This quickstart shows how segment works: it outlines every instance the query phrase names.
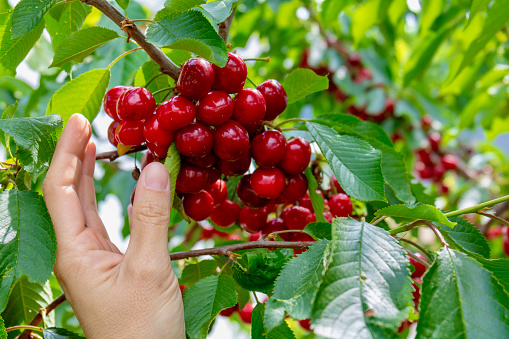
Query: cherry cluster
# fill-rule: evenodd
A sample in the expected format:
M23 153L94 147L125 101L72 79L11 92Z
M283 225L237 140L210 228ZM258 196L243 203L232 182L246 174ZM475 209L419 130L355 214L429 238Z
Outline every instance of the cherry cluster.
M414 289L412 293L413 296L414 308L417 312L420 301L420 287L422 284L422 278L426 272L427 268L420 262L411 257L407 257L412 265L414 270L411 275L413 281L412 285ZM413 322L405 319L400 326L398 333L405 331ZM427 262L426 258L420 253L414 253L414 255L423 261Z

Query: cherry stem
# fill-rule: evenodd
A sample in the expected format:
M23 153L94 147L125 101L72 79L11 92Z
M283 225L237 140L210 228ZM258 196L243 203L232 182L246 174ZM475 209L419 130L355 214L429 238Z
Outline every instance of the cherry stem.
M408 256L412 257L413 259L417 261L423 265L428 268L432 266L431 265L414 254L410 251L406 249L404 250L406 251Z
M424 222L423 220L418 220L410 223L391 230L388 232L392 235L399 234L397 233L405 232L411 230L416 227L425 223Z
M424 221L424 224L428 226L433 232L439 240L443 247L449 247L449 245L445 240L442 234L441 233L434 224L428 221Z
M255 301L256 299L257 304L261 303L260 302L256 294L257 293L253 291L253 293L252 291Z
M247 79L255 88L259 86L249 77L247 77Z
M266 57L264 58L250 58L242 59L245 61L259 61L270 62L270 57Z
M152 23L156 22L154 20L146 19L127 19L128 23L144 22L148 22Z
M168 88L164 88L154 92L151 94L155 95L160 93L163 92L175 89L177 87L166 87Z
M264 238L267 239L273 239L275 235L287 233L303 233L310 236L315 240L318 240L318 238L308 233L303 230L281 230L283 231L279 231L273 232L269 234Z
M61 295L51 302L47 307L43 308L41 308L34 318L32 320L29 325L30 326L35 326L39 325L42 321L44 316L46 316L57 307L63 303L66 299L65 295L61 293ZM26 329L19 337L19 339L29 339L31 335L32 330L30 329Z
M293 118L282 121L274 127L279 127L290 122L304 122L304 123L309 121L309 119L297 118Z
M26 325L21 325L17 326L14 326L6 328L5 332L9 332L17 330L29 330L34 331L43 332L43 330L41 327Z
M509 195L507 195L502 197L482 203L471 207L450 212L443 214L447 217L452 217L460 215L472 213L476 213L481 210L494 205L507 201L509 201Z
M150 79L148 81L145 85L144 87L147 88L151 82L157 78L158 77L162 75L164 75L164 73L159 73L155 75Z
M386 216L382 216L371 223L372 225L376 225L380 222L386 219L388 217Z
M507 226L509 226L509 221L507 221L507 220L490 213L482 211L478 211L477 214L485 216L497 221L498 221L503 224Z
M415 247L420 250L420 252L424 254L428 258L430 262L434 260L428 250L425 249L425 248L411 240L401 237L393 237L399 241L402 241L407 243Z
M115 160L120 157L120 156L117 151L117 150L113 151L100 153L96 155L96 160L109 160L110 162ZM132 148L124 154L122 155L125 155L135 153L146 150L148 146L144 145L141 145L136 147Z
M123 53L111 62L107 69L111 69L112 66L121 59L126 56L132 53L142 49L141 47L138 47L131 50L127 51Z

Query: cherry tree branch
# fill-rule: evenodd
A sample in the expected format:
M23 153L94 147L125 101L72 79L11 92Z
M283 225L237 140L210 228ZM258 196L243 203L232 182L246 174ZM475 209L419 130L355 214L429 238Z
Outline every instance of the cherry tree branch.
M96 155L96 160L108 160L111 162L115 160L120 157L120 156L117 151L117 150L113 151L112 151L100 153ZM130 154L139 152L143 151L147 149L147 145L141 145L133 148L128 151L123 155Z
M228 18L224 21L218 24L219 28L218 29L218 33L224 41L226 44L227 42L227 41L231 25L236 9L237 6L235 6L232 11L232 12Z
M64 294L62 294L54 300L46 307L45 308L41 308L34 318L32 320L29 325L30 326L37 326L41 323L43 319L43 315L47 315L66 300L66 298ZM17 337L17 339L30 339L31 337L32 330L26 329L22 334Z

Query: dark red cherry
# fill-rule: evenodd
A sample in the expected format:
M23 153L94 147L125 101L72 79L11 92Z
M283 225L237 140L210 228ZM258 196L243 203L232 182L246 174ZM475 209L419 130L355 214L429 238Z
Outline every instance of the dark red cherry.
M306 319L304 320L300 320L299 323L301 327L308 331L312 331L311 328L311 326L310 319Z
M119 98L117 104L117 112L119 119L129 121L141 120L150 118L153 115L156 108L156 102L151 92L147 89L143 87L134 87L124 92Z
M168 149L168 147L161 147L154 144L148 143L147 146L151 153L161 160L167 157Z
M447 154L442 157L441 162L446 170L456 170L458 166L458 159L455 155L449 154Z
M433 118L432 117L428 115L424 115L421 119L421 126L423 130L429 130L432 126L433 122Z
M200 58L191 58L183 66L177 82L177 89L182 95L191 100L195 100L199 99L209 92L212 88L215 76L214 71L210 63L204 59Z
M418 157L423 163L431 166L433 165L433 161L431 158L431 154L429 150L425 149L418 149L416 152L418 156Z
M421 278L424 274L426 272L426 268L423 264L411 257L408 257L410 263L414 266L414 270L411 275L411 278L415 279L416 278ZM413 253L420 259L421 259L425 262L427 262L426 258L420 253L416 252L418 253Z
M281 217L285 223L286 229L290 230L294 229L295 230L303 230L307 224L313 221L314 216L312 212L308 209L301 206L291 206L284 209Z
M190 164L184 162L181 166L180 171L177 178L176 185L176 191L183 193L197 193L205 188L208 183L208 178L209 174L207 169L200 168Z
M245 156L249 153L249 137L247 131L238 122L229 120L214 129L214 153L220 158L224 160L231 161L239 159Z
M334 175L330 177L331 181L331 186L333 185L338 193L342 193L346 194L346 193L341 186L338 181L336 177Z
M175 135L175 131L168 131L161 128L159 123L157 119L155 114L145 122L144 127L144 136L147 142L152 143L160 147L169 147L174 140Z
M213 91L200 98L196 106L197 116L198 120L208 126L218 126L230 119L234 111L233 101L227 92L219 91Z
M250 180L250 184L255 194L262 198L275 199L279 197L285 188L285 176L279 169L275 168L270 168L266 169L262 168L257 168L251 176Z
M262 198L256 195L256 194L251 187L250 182L251 175L244 175L237 185L237 195L241 202L245 205L251 208L260 208L265 206L269 204L270 200Z
M155 161L155 159L153 154L149 149L148 151L144 153L141 159L141 168L142 170L149 164Z
M145 138L143 134L144 122L143 120L138 120L136 121L121 121L117 127L116 131L117 141L124 145L135 146L142 145L145 141Z
M115 86L109 90L106 94L104 98L104 110L110 117L116 121L122 120L118 117L117 110L117 103L120 96L127 90L133 88L130 86Z
M309 164L311 155L311 148L309 142L305 139L300 137L296 137L288 141L285 155L282 161L278 163L278 167L286 173L295 175L301 173L306 169Z
M314 241L314 240L310 235L303 233L291 233L291 236L290 241L299 242L303 242ZM294 249L294 254L297 255L305 252L308 249Z
M301 173L296 175L287 175L287 184L282 193L281 196L286 203L294 203L305 196L308 188L308 181L305 175Z
M202 157L186 157L185 160L190 163L196 166L203 168L209 168L215 165L217 161L217 158L213 152L211 152L206 155Z
M175 137L175 143L176 147L181 154L188 157L201 157L209 154L212 150L214 144L214 140L212 131L209 127L198 122L194 122L177 131Z
M441 136L439 132L432 132L428 137L428 139L431 149L436 152L439 150L441 142Z
M441 163L440 163L434 167L433 170L433 180L436 182L440 182L442 179L445 173L445 166Z
M238 311L239 316L244 323L251 324L252 322L253 305L251 303L247 303L243 309Z
M257 135L251 142L251 154L256 164L260 167L269 168L274 166L284 158L287 144L286 139L281 132L274 130L268 130Z
M342 193L340 193L330 198L328 202L331 213L336 217L347 217L351 215L353 211L353 208L351 200L349 196Z
M157 118L160 124L161 128L168 130L175 130L183 128L193 122L196 116L196 110L194 104L189 100L183 96L177 95L164 102L157 108L156 113Z
M228 317L232 315L238 309L238 305L236 305L231 307L230 307L223 310L220 313L221 316Z
M201 221L206 219L212 214L214 207L214 200L212 196L209 192L205 191L200 192L195 194L188 194L184 195L182 203L184 211L190 218L196 221Z
M239 221L241 228L247 232L252 233L256 233L263 230L265 228L268 214L264 208L254 209L245 206L241 209L239 217Z
M260 84L257 88L260 91L264 98L266 103L266 112L263 120L272 121L278 116L286 109L288 100L286 92L282 85L277 81L273 79L269 79Z
M229 200L225 200L224 202L219 205L215 207L210 218L212 222L219 226L223 227L227 227L231 226L238 220L241 208L238 204Z
M208 168L209 173L209 177L208 184L211 184L215 182L220 179L221 179L221 175L222 175L220 171L217 167L218 166L215 166Z
M118 141L116 138L115 132L120 122L114 121L109 125L108 130L108 139L111 144L116 147L117 147L118 143Z
M247 68L243 59L229 51L228 56L228 60L225 66L221 68L215 65L212 65L215 73L215 80L213 86L214 89L226 92L232 94L240 92L243 88L247 77Z
M348 62L353 66L357 66L361 65L361 55L357 53L351 53L348 58Z
M266 105L264 97L257 89L247 88L239 92L234 99L234 112L231 119L239 122L247 130L250 135L253 135L259 128L264 117L266 109Z
M272 218L268 220L267 221L266 226L262 231L262 238L266 237L271 233L285 230L284 222L283 219L279 218ZM279 236L283 238L283 239L287 241L291 238L289 233L281 233Z
M425 179L430 179L432 178L434 174L434 168L420 161L418 161L415 166L415 168L420 178Z
M218 160L217 165L222 174L229 177L232 176L237 176L245 174L249 170L251 163L251 157L249 153L247 155L239 159L232 161L228 161L220 159Z
M226 183L222 180L218 180L214 183L209 185L204 189L211 194L214 199L215 206L216 206L224 202L227 197L227 188Z

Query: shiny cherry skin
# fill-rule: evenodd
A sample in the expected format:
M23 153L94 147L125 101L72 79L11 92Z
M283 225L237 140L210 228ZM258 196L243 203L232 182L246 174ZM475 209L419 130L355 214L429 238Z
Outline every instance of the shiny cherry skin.
M304 207L300 206L291 206L284 209L281 217L285 223L286 229L290 230L294 229L295 230L303 230L307 224L313 221L314 217L312 212L308 209Z
M456 170L458 166L458 158L454 155L450 154L446 154L441 158L441 162L446 170Z
M251 324L252 322L252 318L253 306L251 303L247 303L243 309L238 311L239 316L244 323Z
M118 141L116 138L115 132L120 122L114 121L109 125L108 130L108 139L111 144L116 147L117 147L118 143Z
M228 93L221 91L212 91L201 98L196 105L197 119L204 124L210 126L218 126L230 119L233 114L234 110L233 100Z
M162 160L163 159L167 157L168 149L168 147L160 147L154 144L148 143L147 142L147 147L151 153L157 157L157 158Z
M194 104L189 100L183 96L177 95L164 102L157 108L156 113L157 118L161 127L166 130L175 130L183 128L193 122L196 116L196 110Z
M143 134L144 124L144 120L139 120L135 121L121 121L117 127L116 132L117 141L124 145L135 146L141 145L145 142L145 138Z
M110 117L116 121L122 121L118 116L117 111L117 103L120 96L126 91L132 88L131 86L116 86L108 90L104 98L104 106L103 106L105 111Z
M425 273L427 268L423 264L411 257L408 257L410 263L414 266L414 270L411 275L411 278L415 279L417 278L421 278L424 274ZM426 258L420 253L416 252L418 253L413 253L422 260L426 262L427 262Z
M146 119L150 118L153 114L156 108L156 102L151 92L147 89L143 87L134 87L124 92L119 98L117 104L117 112L119 119L127 121L132 121Z
M211 91L215 76L212 66L209 62L201 58L191 58L183 66L177 82L177 89L182 95L191 100L198 100L209 92Z
M231 119L239 122L247 130L250 135L253 135L258 130L265 115L266 105L264 97L258 90L250 88L241 90L235 97L234 102L234 112Z
M353 208L351 200L349 196L342 193L340 193L329 199L328 203L331 213L336 217L347 217L351 215L353 211Z
M206 186L205 190L211 194L214 199L214 202L215 206L216 206L224 202L227 197L227 188L226 183L222 180L218 180L212 184Z
M160 147L169 147L173 143L175 136L175 132L171 131L163 130L160 126L155 114L151 117L145 121L144 128L144 136L147 142L152 143Z
M221 159L229 161L237 160L245 156L249 153L249 147L250 145L248 133L242 125L235 121L229 120L214 129L214 153Z
M279 218L272 218L268 220L267 221L266 226L262 231L262 237L264 238L271 233L285 230L285 225L283 219ZM289 241L290 239L290 233L282 233L278 235L284 239L282 240Z
M240 92L243 88L247 77L247 68L244 60L235 54L229 52L227 62L225 66L221 68L215 65L212 65L215 73L215 79L213 85L213 89L223 91L232 94Z
M265 206L269 204L270 200L268 199L262 198L257 195L256 194L251 187L250 182L251 175L244 175L237 185L237 195L241 202L245 205L251 208L260 208Z
M346 194L346 193L341 186L338 181L336 177L334 175L330 177L331 183L331 189L333 184L337 192L338 193L342 193Z
M215 165L217 161L217 158L213 152L211 152L206 155L202 157L186 157L185 160L190 163L196 166L203 168L209 168Z
M299 323L301 327L308 331L312 331L311 328L310 319L306 319L304 320L300 320Z
M296 137L288 141L285 155L283 159L278 163L278 167L286 173L295 175L301 173L306 169L309 164L311 156L311 150L310 143L305 139L300 137Z
M277 81L273 79L269 79L260 84L257 88L263 96L265 100L266 104L266 112L263 120L272 121L278 116L286 109L288 101L287 94L285 90L281 84Z
M141 166L140 166L142 170L149 164L157 160L154 158L154 154L149 150L148 151L144 153L142 157L140 162L141 164Z
M262 198L275 199L279 197L285 188L285 176L279 169L275 168L257 168L251 176L250 180L250 184L255 194Z
M287 183L281 195L286 203L294 203L305 196L308 188L308 180L304 174L301 173L296 175L286 175Z
M249 170L251 163L251 157L249 153L247 155L239 159L232 161L228 161L220 159L218 160L217 165L222 174L229 177L233 176L237 176L245 174Z
M222 175L220 171L217 167L218 166L214 166L209 168L208 167L209 177L208 184L211 184L215 182L220 179L221 179L221 175Z
M188 194L184 195L182 203L184 211L190 218L196 221L201 221L207 219L212 213L214 209L214 200L212 196L209 192L205 191L200 192L195 194Z
M261 231L265 228L267 220L268 214L264 208L254 209L245 206L240 210L239 221L240 225L243 230L249 233L257 233Z
M258 166L264 168L269 168L274 166L284 158L286 152L287 142L285 136L280 132L276 130L268 130L257 135L251 142L251 151L253 159Z
M229 200L225 200L220 204L215 207L210 218L212 222L219 226L223 227L227 227L231 226L238 220L240 213L241 207L237 204Z
M176 182L176 191L183 193L197 193L204 189L208 183L208 178L209 174L207 169L200 168L190 164L184 162L181 166Z
M214 145L214 140L212 131L209 127L198 122L194 122L177 131L175 137L175 143L176 147L181 154L188 157L201 157L210 153Z

